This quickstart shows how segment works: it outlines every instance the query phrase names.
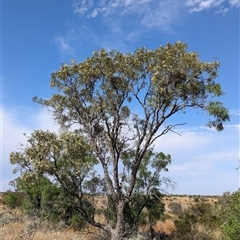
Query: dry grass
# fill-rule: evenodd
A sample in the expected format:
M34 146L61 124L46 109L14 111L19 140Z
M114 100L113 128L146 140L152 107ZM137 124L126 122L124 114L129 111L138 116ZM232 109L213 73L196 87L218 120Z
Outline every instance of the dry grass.
M2 205L0 200L0 240L60 240L89 240L96 239L97 230L90 227L82 230L78 232L68 228L64 228L64 229L53 227L49 225L42 225L39 228L37 223L32 219L28 219L22 215L19 210L11 210ZM163 199L163 201L165 204L166 210L165 214L169 217L164 221L158 221L154 227L155 232L165 232L166 234L170 234L174 228L174 220L178 217L172 214L168 206L170 202L176 202L181 205L182 209L186 209L189 205L195 202L194 198L187 197L173 196L168 196ZM204 200L212 203L218 200L216 198L207 198ZM98 201L99 207L103 207L104 202L102 199ZM143 230L147 231L148 227L146 226Z
M44 239L51 240L90 240L95 239L96 235L96 230L94 230L95 232L91 231L91 228L86 229L81 231L81 232L70 230L72 229L59 230L52 228L54 229L48 229L45 227L41 227L39 228L31 222L27 221L28 222L11 222L3 226L1 226L0 231L0 240L23 240L27 239L32 240L46 240Z
M174 228L174 223L172 219L168 219L163 222L164 221L158 221L154 227L154 230L157 232L163 232L167 234L170 234Z

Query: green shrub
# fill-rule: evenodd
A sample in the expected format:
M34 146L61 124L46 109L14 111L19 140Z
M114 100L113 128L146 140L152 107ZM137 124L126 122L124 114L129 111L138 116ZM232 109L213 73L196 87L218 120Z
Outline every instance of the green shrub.
M72 229L76 231L81 229L82 228L86 225L86 221L84 220L80 214L74 214L69 220L69 225Z
M204 201L200 201L194 203L180 215L179 214L179 219L178 219L174 221L175 227L174 236L176 237L173 239L184 240L212 240L214 236L214 232L217 228L217 215L214 206L209 203L203 202Z
M222 206L220 213L220 226L222 230L224 236L226 240L232 240L232 239L236 240L240 240L240 191L237 191L231 195L229 194L224 195L222 200L221 202Z
M198 202L199 201L199 197L198 196L194 196L193 198L194 202Z
M22 193L15 192L9 191L5 193L3 197L3 201L1 202L6 205L12 209L16 208L21 206L22 200L24 196Z

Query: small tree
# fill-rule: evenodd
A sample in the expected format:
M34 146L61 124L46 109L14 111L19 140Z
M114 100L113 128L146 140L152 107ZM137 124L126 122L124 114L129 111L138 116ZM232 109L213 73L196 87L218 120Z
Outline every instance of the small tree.
M92 218L94 209L91 208L92 195L84 195L88 191L82 189L90 189L92 194L98 194L104 186L100 179L94 183L95 192L88 187L89 182L94 180L90 177L94 173L93 166L98 162L91 156L89 145L85 143L82 137L74 133L66 132L59 135L46 131L34 131L28 139L27 144L22 151L10 153L10 162L17 166L13 172L21 171L21 176L16 181L17 190L25 193L26 197L23 206L24 210L29 214L36 214L40 217L52 220L63 220L67 223L72 223L72 217L76 218L77 213L82 219L85 213L88 220Z
M221 102L213 100L223 94L220 85L213 80L217 77L217 70L220 62L201 62L196 52L187 52L187 45L180 42L159 47L155 50L137 49L134 53L124 54L114 51L108 52L103 49L94 53L92 57L79 64L73 61L70 65L63 64L59 70L53 73L50 83L51 87L56 88L58 92L47 100L35 97L34 101L50 109L58 123L65 128L75 125L80 135L84 137L90 145L94 157L100 164L104 175L105 191L106 196L111 199L116 210L115 214L116 224L106 226L86 217L85 211L81 212L88 222L95 226L105 230L114 239L122 239L126 232L126 221L125 216L127 207L134 200L138 183L138 175L146 155L153 145L155 140L184 123L169 123L172 117L191 108L200 109L208 113L211 118L208 123L208 127L214 127L219 131L223 130L223 122L229 120L228 112ZM133 154L130 161L123 161L126 154ZM74 193L75 189L68 190ZM160 158L155 165L159 164ZM150 178L156 176L153 174Z

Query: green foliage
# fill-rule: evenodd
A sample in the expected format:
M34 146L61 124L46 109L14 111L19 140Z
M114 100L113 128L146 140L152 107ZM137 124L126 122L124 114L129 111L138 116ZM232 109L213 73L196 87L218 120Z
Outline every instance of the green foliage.
M61 94L54 94L51 99L47 100L39 99L35 97L34 101L53 108L53 112L56 118L61 124L65 125L78 119L79 113L81 111L81 124L89 120L93 121L96 112L100 113L104 116L112 116L119 115L120 119L131 117L131 112L128 104L135 99L145 110L150 109L159 109L159 116L163 115L163 119L179 111L183 111L187 108L192 107L199 108L208 112L214 119L209 121L208 125L219 130L223 129L222 122L229 120L229 113L219 101L212 101L212 97L224 95L220 85L213 80L217 77L217 70L220 64L216 61L212 62L201 62L198 58L198 54L194 52L187 52L187 45L180 42L174 44L168 44L165 46L161 46L155 50L148 50L144 48L137 49L133 54L125 54L115 51L108 52L103 49L98 52L94 52L93 56L80 63L72 62L70 66L63 64L59 71L53 73L50 85L58 90ZM96 134L100 134L106 129L98 122L93 130ZM135 124L140 123L145 119L134 118ZM78 101L80 96L81 102Z
M149 224L151 228L156 222L156 221L161 219L163 217L163 213L165 209L164 205L161 201L162 196L159 192L157 193L156 191L156 195L154 194L150 195L150 196L139 194L134 195L133 199L132 200L128 205L125 212L125 220L128 227L128 229L132 229L132 230L136 231L140 228L138 227L148 224Z
M39 176L38 179L32 177L32 179L28 178L28 182L23 179L19 178L17 182L17 190L25 193L25 196L22 207L25 213L32 215L33 214L37 214L40 218L41 214L41 210L43 205L45 188L47 188L52 185L51 181L47 178L43 176Z
M214 207L214 206L209 203L207 203L204 201L199 200L193 204L181 214L179 215L179 219L178 219L174 221L175 227L174 235L177 239L182 240L202 240L200 239L210 240L214 239L214 230L218 229L217 226L218 215L217 211Z
M226 240L230 240L234 239L235 240L239 240L240 238L240 191L237 191L230 195L226 196L225 197L225 204L222 205L222 208L220 214L220 225L224 236Z
M196 201L187 209L183 213L179 215L179 219L175 220L175 225L176 229L174 232L174 239L191 240L205 239L208 240L217 239L229 240L236 239L240 239L240 224L239 226L240 218L240 192L238 191L232 194L228 192L224 193L222 197L220 197L216 203L210 203L205 200L207 199L200 198Z
M15 180L17 190L26 194L22 204L22 208L24 212L30 215L37 215L42 219L47 219L53 222L57 222L62 220L67 224L73 224L71 220L73 216L81 215L83 213L90 218L93 218L94 211L88 199L82 196L82 189L86 189L84 193L88 194L88 190L93 194L98 194L104 183L99 179L96 181L97 176L91 168L98 162L90 154L90 148L78 134L71 132L64 132L59 135L48 131L44 131L34 131L28 139L28 143L21 152L12 152L10 155L10 162L17 166L14 171L21 171L21 177ZM83 226L82 222L79 226Z
M112 196L108 194L107 199L106 205L107 207L108 208L104 209L103 213L107 221L108 221L112 228L115 228L116 226L117 220L116 213L117 209L116 208L116 203L115 205L114 200Z
M76 213L75 214L74 213L68 221L69 226L73 229L76 230L78 230L84 227L85 225L86 227L86 222L81 215L82 214L77 213L79 214Z
M8 191L5 194L4 192L3 199L2 203L5 205L6 205L12 209L14 209L20 207L23 199L24 199L24 195L23 193Z
M200 197L198 196L194 196L193 200L194 198L194 202L198 202L200 199ZM202 199L201 198L201 200L202 200Z
M24 213L30 215L36 215L42 219L46 219L54 223L56 223L62 220L67 224L69 219L76 211L74 211L72 201L66 193L65 193L63 188L55 183L51 182L47 177L44 176L40 177L39 175L38 179L32 179L35 183L23 180L25 179L18 179L17 190L23 192L25 197L24 197L22 202L21 207Z
M131 200L128 204L125 213L125 220L128 228L136 230L141 226L145 224L150 224L152 227L163 215L164 210L164 206L161 201L163 196L160 189L161 185L166 183L170 183L169 179L161 178L160 174L164 171L168 171L167 166L171 161L171 156L163 153L154 153L152 148L146 152L146 153L140 165L136 178L134 193ZM133 152L125 152L123 158L123 163L126 169L126 173L131 170L134 154Z

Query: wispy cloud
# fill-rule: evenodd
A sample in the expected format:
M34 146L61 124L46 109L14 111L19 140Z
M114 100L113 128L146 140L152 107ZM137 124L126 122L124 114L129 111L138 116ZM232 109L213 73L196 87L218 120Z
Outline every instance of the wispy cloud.
M83 14L85 14L94 4L95 3L91 0L75 0L73 3L73 5L74 13Z
M1 178L2 182L0 187L0 191L5 191L9 188L8 183L17 177L12 172L14 167L10 164L9 160L9 156L10 152L19 150L20 143L26 143L26 137L23 135L25 132L28 137L34 129L48 130L58 132L58 126L54 124L50 115L44 110L32 110L24 108L14 108L9 109L0 107L0 111L2 116L2 149L1 158L2 156L1 162L3 170ZM28 120L22 123L22 121L23 118Z
M218 7L219 6L224 2L226 1L224 0L187 0L185 4L190 7L190 11L193 12L197 12L214 7Z
M144 19L143 23L150 27L154 26L159 27L165 26L165 24L168 24L174 20L179 13L180 8L187 7L191 13L198 12L212 8L215 8L215 12L219 13L222 12L226 13L231 8L238 8L240 5L240 0L160 0L162 1L156 0L102 0L98 1L86 0L74 0L73 5L72 3L74 13L84 16L88 18L94 18L100 15L106 17L110 15L117 15L122 16L131 14L135 14L139 15Z
M230 109L229 111L230 115L240 116L240 110L238 109Z
M169 133L161 137L156 141L155 148L158 151L163 151L172 154L173 156L176 154L179 156L190 156L196 158L194 159L200 158L205 159L208 161L211 159L226 159L229 155L237 157L240 152L238 144L238 138L240 131L240 124L225 124L225 128L222 132L218 132L209 128L200 126L195 128L185 128L178 131L181 135L181 136L173 133Z
M176 21L179 17L182 6L181 1L162 1L155 5L157 6L153 9L149 4L144 13L144 16L142 22L143 25L149 28L157 27L163 30L167 31L171 29L171 24Z
M116 19L113 21L107 21L110 19L103 19L101 23L103 28L104 28L104 32L97 31L97 27L93 26L89 26L87 22L86 24L83 23L77 26L75 26L68 30L65 35L59 36L55 36L53 43L57 46L61 56L65 60L63 61L68 61L72 59L82 60L83 56L85 50L89 48L91 52L97 49L104 48L108 50L116 49L126 53L129 50L126 43L127 39L126 33L122 27L122 23Z
M188 12L192 13L212 9L217 13L225 14L231 9L239 7L239 0L101 0L97 1L89 0L73 0L72 8L74 13L80 16L85 20L96 18L98 19L98 24L102 24L105 32L101 33L100 42L104 44L100 45L108 49L112 48L120 50L126 49L130 42L133 42L141 36L151 30L161 31L166 33L170 33L174 32L174 26L181 24L181 18ZM58 39L59 48L64 49L64 46L69 46L63 43L68 43L70 47L71 45L69 41L61 42L62 38ZM98 32L92 25L91 27L93 31ZM92 41L91 36L88 40Z
M181 135L168 134L159 139L156 144L156 150L171 154L173 162L169 167L169 172L166 176L171 178L173 181L177 183L177 188L171 192L181 194L181 193L192 194L221 194L225 191L235 191L237 188L237 173L236 169L237 165L237 161L240 155L239 148L239 124L227 124L223 132L209 131L206 127L188 128L183 129L180 131ZM219 184L224 175L224 183Z
M74 49L71 45L71 39L62 37L63 36L55 36L54 38L54 42L57 46L59 50L62 55L69 55L69 56L74 54Z
M205 10L211 9L211 8L215 9L215 13L219 13L226 14L230 9L231 8L238 8L240 5L240 1L238 0L227 0L229 1L223 0L187 0L185 3L186 6L190 8L189 11L189 12L193 13L194 12L199 12Z
M170 25L170 23L174 22L178 18L180 10L183 6L183 0L164 0L160 1L154 0L115 0L94 2L92 1L83 1L75 0L73 3L73 9L74 13L84 16L88 18L94 18L98 16L108 17L112 15L122 17L132 15L136 17L140 17L141 21L140 20L141 25L149 28L156 27L166 30Z
M240 0L230 0L228 1L231 7L240 7Z
M76 26L71 27L64 35L60 36L54 36L53 38L53 42L57 47L59 51L61 56L64 60L64 61L68 61L71 59L75 59L76 57L81 58L82 56L82 52L80 52L84 47L85 49L87 45L88 46L90 40L92 45L96 45L100 43L101 42L98 35L92 30L85 25L81 24L81 25L76 27Z
M129 43L132 43L148 32L153 30L167 32L173 32L173 25L179 24L178 20L182 11L187 7L183 4L185 0L161 0L163 1L155 0L102 0L98 1L74 0L72 5L74 13L82 17L82 24L84 24L87 30L88 35L81 31L79 26L77 32L81 37L72 41L69 41L70 36L66 36L58 39L58 43L59 49L63 48L61 43L66 43L75 49L74 42L81 41L87 38L87 42L91 41L91 45L96 49L103 47L107 49L116 49L124 52L129 51ZM103 27L104 31L98 36L99 31L95 25L89 25L89 19L98 18L97 25ZM95 35L94 38L90 36ZM95 38L97 41L93 42Z
M155 146L155 150L171 154L173 159L173 163L169 168L169 173L165 174L178 184L178 189L173 193L200 194L220 194L225 191L230 190L234 190L234 183L236 179L232 176L237 172L235 170L239 153L238 139L239 133L239 124L234 125L228 124L224 131L220 133L209 131L205 128L198 127L192 128L184 128L178 131L182 136L171 133L165 135L157 140ZM3 131L2 135L3 141L2 165L4 169L2 180L3 191L8 190L8 182L17 177L12 174L13 166L10 165L8 158L11 151L16 151L19 142L25 142L26 140L22 133L29 135L35 129L47 129L58 132L58 126L52 122L51 115L47 114L45 110L13 109L2 108L1 110L3 118ZM227 176L224 186L219 186L219 176ZM29 122L23 123L18 119L27 118ZM208 182L211 178L211 183Z

